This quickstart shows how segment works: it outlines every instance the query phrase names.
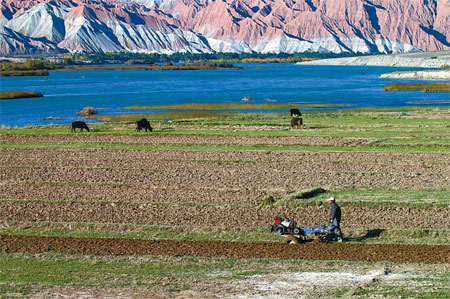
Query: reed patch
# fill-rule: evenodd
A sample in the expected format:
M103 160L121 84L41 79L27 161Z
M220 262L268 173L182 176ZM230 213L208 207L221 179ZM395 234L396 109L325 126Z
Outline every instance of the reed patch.
M26 98L30 98L43 97L43 95L42 94L38 92L22 91L3 91L1 92L0 93L0 100L13 99Z
M386 91L412 91L435 92L450 92L450 83L444 82L439 82L435 83L416 83L394 84L390 84L385 86L384 89Z

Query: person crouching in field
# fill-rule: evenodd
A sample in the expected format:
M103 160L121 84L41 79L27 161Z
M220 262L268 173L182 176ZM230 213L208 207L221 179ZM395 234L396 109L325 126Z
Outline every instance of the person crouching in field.
M339 205L335 202L335 198L334 197L330 197L327 201L331 204L330 217L331 227L331 231L336 233L338 237L338 242L342 242L342 233L340 228L341 216L341 209Z

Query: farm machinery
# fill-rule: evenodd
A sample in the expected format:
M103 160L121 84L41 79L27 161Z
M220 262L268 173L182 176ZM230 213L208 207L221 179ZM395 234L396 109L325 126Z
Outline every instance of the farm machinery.
M310 241L323 242L338 241L338 236L334 232L334 228L331 224L325 225L316 226L307 228L303 228L297 227L294 219L290 219L284 216L282 217L275 217L275 224L271 227L271 231L276 234L280 235L285 236L284 242L288 244L295 244L304 243Z

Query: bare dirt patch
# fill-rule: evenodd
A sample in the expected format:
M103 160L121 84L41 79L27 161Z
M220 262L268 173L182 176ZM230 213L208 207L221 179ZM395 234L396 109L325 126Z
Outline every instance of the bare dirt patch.
M355 153L339 152L294 152L232 151L176 151L41 149L2 149L0 160L0 218L9 221L85 222L151 224L217 226L241 226L268 227L275 216L284 212L283 207L264 207L258 206L267 193L279 198L291 192L318 186L331 190L368 189L373 188L399 190L437 189L450 185L450 154L425 153L417 154L359 152ZM417 228L448 229L450 224L442 219L450 219L450 208L419 209L396 207L381 207L377 208L351 207L343 210L345 216L343 226L368 229ZM301 226L318 225L327 220L328 210L326 206L289 208ZM70 136L16 136L7 138L25 140L29 137L39 140L55 138L54 142L63 142L76 137ZM127 138L130 136L94 136L101 139ZM221 136L215 136L215 141L220 142ZM151 137L135 138L141 141Z
M289 137L265 137L261 136L257 137L239 136L207 136L185 135L165 136L153 135L149 134L145 135L80 135L47 135L43 136L35 135L3 135L4 142L13 143L23 143L44 142L64 144L65 143L101 143L138 144L185 144L190 145L194 144L223 145L256 145L260 144L271 145L318 145L341 146L351 146L362 145L370 143L374 139L368 138L356 138L350 137L346 138L330 137L305 137L301 136ZM226 127L222 129L227 129L230 127Z
M161 186L181 186L185 188L208 186L230 189L257 189L266 190L271 189L298 190L319 186L329 190L360 188L411 189L432 189L450 185L450 155L438 154L348 153L343 152L323 153L299 152L295 153L279 152L230 151L224 152L190 151L142 151L78 150L34 150L4 149L0 158L1 171L0 179L4 181L102 183L143 184Z
M13 221L24 222L28 221L37 222L41 221L50 222L88 222L111 223L153 224L178 225L216 226L229 227L244 226L251 227L265 227L269 230L275 216L284 213L287 208L273 207L260 207L210 206L187 206L174 203L170 206L162 205L140 204L84 204L76 203L58 204L34 203L0 202L0 218L6 221ZM345 217L342 223L342 227L370 229L415 228L450 229L450 224L442 219L450 219L450 209L431 208L427 209L393 208L377 208L354 207L343 209ZM328 207L301 207L297 208L289 208L290 215L296 215L296 220L299 226L304 227L326 223L329 211Z
M186 291L172 292L156 290L130 289L106 288L93 288L71 287L54 287L35 292L27 297L37 299L58 299L62 298L69 299L77 299L81 298L85 299L104 298L121 298L125 299L138 298L155 298L153 299L176 298L182 299L191 298L207 298L218 298L211 293L203 291Z
M106 239L90 238L50 237L16 236L0 235L0 248L5 252L27 252L31 253L52 252L58 252L67 254L102 255L162 255L185 256L221 257L236 258L269 258L309 260L338 260L361 261L389 261L399 263L409 262L414 263L450 263L450 245L419 245L397 244L352 244L348 243L334 244L311 244L295 245L261 242L250 243L219 241L189 241L155 240Z
M258 297L274 297L281 296L284 298L314 297L318 298L323 297L330 297L329 290L344 289L351 289L363 286L390 282L393 283L400 280L405 280L411 277L411 275L399 274L393 274L384 268L380 270L374 270L363 273L347 272L304 272L282 273L259 275L254 275L240 282L236 282L236 288L242 289L243 295L251 298Z

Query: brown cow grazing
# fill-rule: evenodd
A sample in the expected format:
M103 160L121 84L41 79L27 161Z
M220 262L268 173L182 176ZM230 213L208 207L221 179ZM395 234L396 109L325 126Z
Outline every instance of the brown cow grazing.
M293 117L298 116L296 117L302 116L301 111L300 113L299 109L290 109L290 113L291 117Z
M296 125L297 129L298 129L302 127L303 127L303 119L301 118L292 118L291 121L291 126L292 130Z
M90 131L90 130L86 123L83 121L74 121L76 122L72 122L72 132L76 132L76 128L79 128L80 129L80 133L83 129L86 129L89 133Z
M135 123L137 123L136 131L140 131L144 128L147 133L147 130L151 130L149 131L152 132L152 128L149 122L144 118L143 118Z

